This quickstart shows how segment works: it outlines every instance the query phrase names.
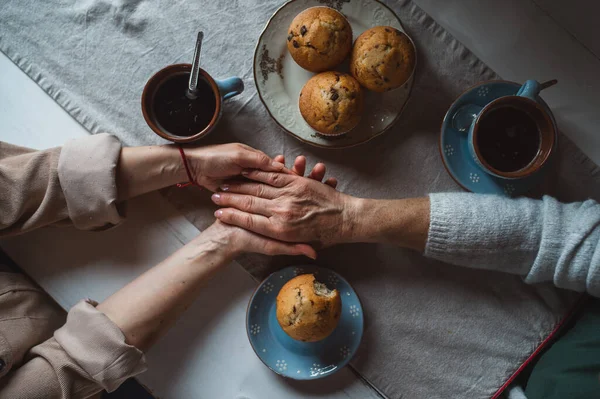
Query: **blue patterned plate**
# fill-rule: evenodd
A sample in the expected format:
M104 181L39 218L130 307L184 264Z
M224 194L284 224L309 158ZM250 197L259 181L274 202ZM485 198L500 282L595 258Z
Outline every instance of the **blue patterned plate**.
M521 85L515 82L503 81L488 81L473 87L464 92L452 105L446 114L442 123L440 139L440 151L444 165L451 176L460 186L471 192L515 196L523 195L532 189L541 184L544 170L524 179L514 179L508 180L492 176L479 167L471 157L469 153L466 133L462 133L452 128L452 119L457 110L466 103L471 103L483 106L500 97L516 94ZM549 110L548 106L541 98L540 103Z
M254 351L264 364L277 374L297 380L308 380L321 378L332 374L347 365L358 349L363 333L363 312L358 296L348 282L332 270L311 266L299 266L286 268L272 274L263 281L256 290L250 300L247 311L247 334ZM313 273L318 280L324 283L331 289L336 288L340 293L342 301L342 313L338 326L331 335L321 341L310 343L294 340L283 331L276 319L276 298L279 291L286 282L298 275Z

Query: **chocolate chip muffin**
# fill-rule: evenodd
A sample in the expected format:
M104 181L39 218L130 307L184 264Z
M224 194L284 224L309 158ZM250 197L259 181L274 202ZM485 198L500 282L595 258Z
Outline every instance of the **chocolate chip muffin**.
M291 55L298 65L307 70L314 72L319 72L334 68L348 56L352 47L352 29L345 17L334 9L327 7L312 7L302 12L295 17L288 30L287 45Z
M299 106L302 116L311 127L321 134L334 136L343 134L351 130L359 123L363 107L363 94L359 83L351 75L329 71L313 76L305 85L300 93Z
M338 291L328 289L326 285L315 280L314 274L304 274L296 277L287 282L281 289L276 300L276 316L279 324L286 333L294 339L306 342L313 342L321 340L330 335L336 328L341 315L341 299Z
M378 92L388 91L402 86L411 76L415 67L416 58L414 46L408 37L402 32L392 27L386 26L379 26L367 30L357 38L351 56L350 70L353 76L367 89Z

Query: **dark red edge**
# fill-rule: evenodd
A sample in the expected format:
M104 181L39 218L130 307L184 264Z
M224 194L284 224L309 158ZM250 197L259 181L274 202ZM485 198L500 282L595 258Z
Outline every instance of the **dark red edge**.
M583 293L569 310L565 316L558 322L550 333L517 369L509 378L496 392L491 399L498 399L499 397L519 375L537 356L554 338L564 325L568 321L572 318L577 310L581 308L584 303L588 300L588 297Z

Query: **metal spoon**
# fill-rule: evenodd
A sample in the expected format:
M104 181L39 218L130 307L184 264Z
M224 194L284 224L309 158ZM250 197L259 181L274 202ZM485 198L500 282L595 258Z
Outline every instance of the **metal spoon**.
M204 35L202 30L198 34L197 39L192 66L188 88L186 95L188 99L195 100L198 96L198 86L200 71L200 62L201 47Z
M540 91L550 87L558 83L559 82L555 79L548 81L540 84Z

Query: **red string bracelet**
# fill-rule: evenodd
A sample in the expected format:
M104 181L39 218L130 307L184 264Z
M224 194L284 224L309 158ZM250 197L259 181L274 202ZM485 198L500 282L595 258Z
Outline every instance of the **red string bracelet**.
M182 158L183 163L189 180L187 183L178 183L175 185L179 188L188 187L186 186L194 185L199 187L202 188L196 181L192 176L188 163L188 162L183 149L181 146L178 146L179 151Z

